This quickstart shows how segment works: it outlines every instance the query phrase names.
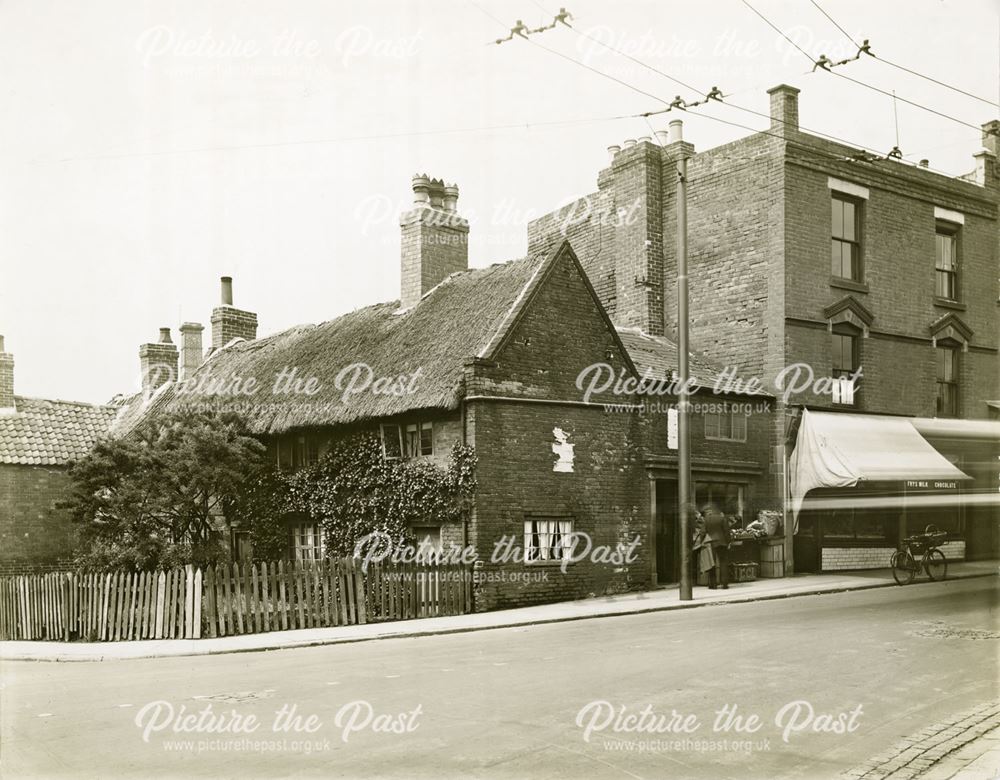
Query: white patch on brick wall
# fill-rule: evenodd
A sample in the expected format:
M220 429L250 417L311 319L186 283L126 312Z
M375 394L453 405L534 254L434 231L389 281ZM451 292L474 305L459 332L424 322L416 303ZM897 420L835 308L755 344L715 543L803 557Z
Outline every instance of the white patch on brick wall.
M574 454L574 445L568 442L569 435L559 427L554 427L553 434L556 442L551 445L552 452L558 457L553 466L553 471L558 472L573 472Z

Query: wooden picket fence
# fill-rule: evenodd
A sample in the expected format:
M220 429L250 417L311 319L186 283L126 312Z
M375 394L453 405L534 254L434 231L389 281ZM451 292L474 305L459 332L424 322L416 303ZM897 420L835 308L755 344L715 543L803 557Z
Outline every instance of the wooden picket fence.
M0 578L0 639L29 639L103 641L151 639L196 638L200 637L201 571L189 566L184 568L154 572L116 572L83 574L63 572Z
M193 639L251 633L463 614L472 611L471 567L449 564L411 564L373 565L363 570L358 559L344 558L309 562L268 562L207 567L204 571L191 566L159 572L57 573L0 578L0 639L26 639L106 641L153 639Z

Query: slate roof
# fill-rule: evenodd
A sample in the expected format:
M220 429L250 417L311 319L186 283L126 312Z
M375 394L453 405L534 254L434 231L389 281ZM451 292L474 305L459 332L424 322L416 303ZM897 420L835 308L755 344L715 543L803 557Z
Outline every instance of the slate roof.
M32 465L65 465L87 454L96 441L107 434L119 410L115 407L74 402L31 398L15 396L16 413L0 415L0 463Z
M671 371L676 371L678 367L678 351L676 343L664 336L652 336L634 328L617 328L618 334L641 376L647 374L653 377L669 377ZM689 353L689 372L692 379L699 387L711 389L724 368L718 366L694 353ZM746 380L750 377L737 374L738 378ZM759 394L767 397L768 392Z

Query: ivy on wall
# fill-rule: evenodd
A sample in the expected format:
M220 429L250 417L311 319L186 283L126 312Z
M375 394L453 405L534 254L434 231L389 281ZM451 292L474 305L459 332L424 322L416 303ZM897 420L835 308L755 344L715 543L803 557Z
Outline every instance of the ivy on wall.
M437 525L466 521L476 486L475 477L476 457L471 447L455 444L447 469L424 459L402 461L384 459L378 434L365 431L335 442L318 463L289 474L273 472L257 481L241 508L241 519L249 526L255 557L262 560L280 558L287 550L289 517L306 522L319 523L323 529L327 552L333 556L351 556L358 540L378 530L397 540L408 539L412 525Z

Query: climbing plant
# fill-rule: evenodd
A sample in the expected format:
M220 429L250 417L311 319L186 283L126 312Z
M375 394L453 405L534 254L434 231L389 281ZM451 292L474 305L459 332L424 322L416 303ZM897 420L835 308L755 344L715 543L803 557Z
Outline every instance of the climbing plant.
M473 500L476 459L473 449L463 445L454 445L447 468L421 458L405 461L384 459L379 437L373 432L363 432L335 441L317 464L289 474L269 474L255 485L242 508L243 516L250 528L255 557L261 559L278 557L287 543L285 519L292 514L305 521L322 524L328 555L351 556L359 539L375 532L384 532L394 540L407 540L411 525L434 525L465 521Z

